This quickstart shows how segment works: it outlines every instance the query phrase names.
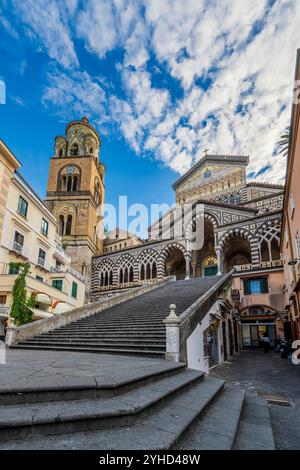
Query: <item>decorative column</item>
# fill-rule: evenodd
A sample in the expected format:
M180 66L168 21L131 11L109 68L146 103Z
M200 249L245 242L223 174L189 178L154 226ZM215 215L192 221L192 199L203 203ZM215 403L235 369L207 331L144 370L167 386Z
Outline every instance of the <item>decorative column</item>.
M14 323L14 319L13 318L9 318L8 325L6 329L5 343L8 347L14 344L16 335L17 329L16 325Z
M222 273L222 269L221 262L222 264L221 257L221 251L218 247L218 249L216 249L217 261L218 270L217 275L221 275Z
M166 326L166 348L165 359L174 361L179 362L180 345L179 328L181 322L180 318L176 314L176 304L172 304L168 307L170 308L170 312L169 316L164 319L163 321Z
M190 258L187 254L187 256L185 256L185 263L186 265L185 270L186 274L185 276L185 280L189 280L190 278Z

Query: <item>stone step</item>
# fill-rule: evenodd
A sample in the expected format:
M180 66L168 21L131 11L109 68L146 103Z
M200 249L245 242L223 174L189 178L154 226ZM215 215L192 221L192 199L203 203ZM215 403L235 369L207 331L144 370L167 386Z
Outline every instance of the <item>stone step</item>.
M234 450L275 450L275 444L270 415L267 403L263 398L257 396L253 393L248 392L246 395L239 425L238 432L234 446Z
M105 429L117 426L127 426L134 423L137 416L140 420L143 412L152 412L156 406L164 404L164 400L176 395L184 393L186 387L190 387L203 379L204 374L198 371L187 370L170 377L164 378L125 393L117 397L77 400L43 403L35 403L23 405L0 406L0 440L11 439L20 439L31 435L60 434L67 432L86 431L97 429Z
M101 366L100 364L99 376L81 375L79 377L71 375L57 376L58 378L52 376L41 379L37 377L36 381L31 378L2 385L0 391L0 405L24 404L68 400L92 399L116 396L162 379L186 371L185 364L156 359L154 364L145 368L129 370L124 369L121 374L115 375L109 374L109 381L105 372L101 374Z
M75 331L71 330L67 333L59 330L54 330L46 332L48 333L43 333L39 336L47 337L63 335L64 336L71 334L75 336L87 336L96 335L103 336L101 335L107 336L111 335L113 333L114 335L117 331L119 335L127 336L129 331L130 332L132 336L136 336L139 337L140 335L140 330L135 331L134 329L133 331L129 330L124 332L119 330L115 330L112 332L95 329L94 331L87 332ZM147 332L147 334L156 338L156 336L160 336L165 337L166 335L165 329L163 329L162 332L157 332L153 333L152 331L146 330L142 330L143 331Z
M116 338L120 339L124 338L129 339L144 338L150 340L156 340L154 339L162 340L166 340L166 333L157 333L156 335L144 333L143 334L139 333L132 334L131 332L125 333L117 331L113 333L83 333L53 334L49 334L45 333L39 336L35 336L34 339L37 338L50 340L51 339L71 338L78 339L85 339L83 338L90 339L90 338L97 339L111 339L115 340Z
M119 327L115 327L110 325L99 327L101 326L97 327L90 325L92 326L86 327L87 326L79 327L71 327L65 328L63 327L59 329L52 330L53 332L56 331L64 331L62 332L69 331L79 332L84 331L88 332L101 331L115 331L120 329ZM140 331L165 331L165 327L162 323L162 325L154 325L146 327L142 326L139 326L135 323L131 325L130 324L122 327L122 330L129 331L133 330Z
M136 323L137 325L146 326L159 326L164 325L162 317L161 319L156 321L136 319L129 319L125 318L119 321L116 321L113 319L101 322L97 322L96 320L93 322L87 323L83 323L80 325L76 324L76 327L80 328L89 326L98 327L103 328L101 327L110 326L119 327L120 325L124 326L129 325L133 325L131 324Z
M45 340L36 338L22 342L19 342L19 345L47 345L51 346L60 345L68 345L77 347L86 346L93 348L98 347L115 347L119 349L124 347L142 349L152 349L165 350L165 341L161 341L155 340L156 341L138 340L133 341L130 339L121 341L117 339L113 341L111 340L100 340L96 341L92 339L88 340L87 339L81 340L74 340L70 339L66 340L55 339L49 340Z
M21 439L0 440L0 450L66 449L70 449L125 450L171 449L193 422L222 391L224 386L224 380L205 378L183 389L173 395L167 394L161 406L154 407L150 413L143 415L136 424L129 424L125 427L119 427L108 429L89 430L78 432L70 432L58 435L49 435L45 436L35 435ZM152 402L154 389L149 395ZM79 407L75 410L80 413ZM131 405L137 403L133 401Z
M244 401L245 392L241 389L225 386L224 393L216 400L211 402L205 413L198 418L183 437L174 447L179 450L228 450L232 449L237 431Z
M77 346L45 345L28 344L25 341L23 345L17 344L10 347L13 349L41 349L46 350L69 351L83 352L96 353L101 353L133 355L146 355L150 357L163 357L165 354L165 350L161 350L139 349L124 349L110 348L106 346L101 348L99 347L91 348L87 346Z
M77 330L90 329L114 329L119 328L119 325L114 325L113 323L109 323L105 324L101 323L99 324L95 322L89 322L91 323L87 324L78 325L75 323L67 325L61 327L60 330L69 329ZM126 328L124 327L130 328L128 327L141 328L154 329L161 328L159 329L165 328L164 323L162 322L158 322L154 323L152 322L148 324L141 324L137 322L129 322L127 321L123 323L123 327Z
M140 340L131 340L130 338L121 340L117 339L113 341L98 340L91 339L87 340L86 337L83 341L76 339L72 340L72 339L65 340L55 339L47 340L40 338L36 337L23 342L21 341L17 344L22 345L26 344L53 345L63 345L80 346L99 347L103 346L120 348L127 347L131 347L144 349L146 348L165 349L165 341L163 340L148 341Z

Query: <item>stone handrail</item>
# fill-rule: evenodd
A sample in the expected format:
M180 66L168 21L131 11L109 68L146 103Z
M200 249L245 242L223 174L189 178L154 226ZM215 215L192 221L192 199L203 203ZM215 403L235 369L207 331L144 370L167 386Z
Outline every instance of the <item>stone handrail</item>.
M109 308L141 295L155 289L175 281L174 275L161 280L154 284L146 285L139 288L127 291L114 296L108 299L105 299L79 307L49 318L37 321L17 327L12 325L7 328L6 337L6 344L9 346L19 341L28 339L32 337L66 325L70 323L103 311Z
M167 345L166 358L187 363L187 340L194 331L197 326L202 320L210 309L214 304L230 286L232 282L234 269L227 274L220 276L220 280L215 284L204 294L199 298L179 316L176 315L175 310L176 306L171 304L170 309L171 313L164 321L167 328ZM170 341L168 341L168 332L170 335ZM168 342L170 346L170 350L168 352ZM176 342L178 343L176 348Z

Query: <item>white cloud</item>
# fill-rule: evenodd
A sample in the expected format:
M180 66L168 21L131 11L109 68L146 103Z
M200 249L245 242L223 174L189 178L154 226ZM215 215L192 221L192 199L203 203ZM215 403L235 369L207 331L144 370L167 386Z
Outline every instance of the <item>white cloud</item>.
M213 153L238 153L250 155L249 172L257 175L264 166L270 168L256 177L261 180L278 181L284 176L285 160L274 152L276 141L289 122L296 49L300 41L300 31L297 20L300 16L300 2L296 0L278 0L271 6L267 0L253 0L246 2L239 0L131 0L91 0L87 2L67 1L67 8L63 10L61 1L48 1L45 8L45 0L17 2L24 23L28 25L48 51L50 57L55 59L67 69L71 66L77 69L60 74L52 71L49 75L49 85L44 96L44 102L68 112L88 113L90 117L100 123L117 125L130 146L139 154L151 152L154 157L181 174L199 158L206 147ZM101 80L80 70L72 38L76 36L82 40L87 50L99 58L99 73ZM101 61L111 51L119 48L124 51L124 56L115 67L121 85L120 89L107 85ZM180 84L180 99L171 86L173 78ZM210 87L205 90L198 84L206 81ZM161 82L153 80L154 74L161 75ZM167 82L163 82L165 74L169 74Z
M96 116L102 119L102 124L106 122L108 118L106 114L106 95L101 83L93 79L85 72L73 72L72 75L64 73L55 68L48 74L48 80L49 84L45 87L43 95L43 101L46 106L50 108L52 112L60 114L64 119L69 120L76 117L81 117L85 115L90 116Z
M78 65L78 61L67 20L65 12L65 4L59 0L24 0L26 1L13 0L14 10L23 23L30 30L26 30L30 36L38 39L46 50L51 58L56 60L63 66L67 68L73 67Z

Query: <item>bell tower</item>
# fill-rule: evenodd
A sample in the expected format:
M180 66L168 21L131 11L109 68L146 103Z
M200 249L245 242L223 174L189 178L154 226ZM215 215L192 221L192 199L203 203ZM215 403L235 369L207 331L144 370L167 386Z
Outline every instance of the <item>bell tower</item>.
M93 255L101 254L103 249L103 229L102 218L104 198L104 181L105 165L99 161L100 147L100 138L98 133L84 116L81 120L76 120L69 123L66 128L66 135L55 137L54 155L50 160L50 165L46 198L44 202L57 219L59 227L59 232L62 238L64 248L72 260L72 265L78 272L87 277L89 286L90 281Z

